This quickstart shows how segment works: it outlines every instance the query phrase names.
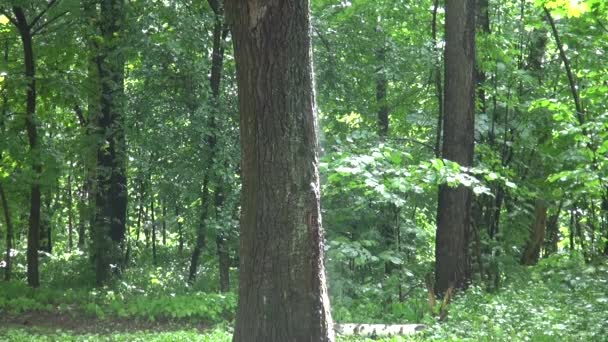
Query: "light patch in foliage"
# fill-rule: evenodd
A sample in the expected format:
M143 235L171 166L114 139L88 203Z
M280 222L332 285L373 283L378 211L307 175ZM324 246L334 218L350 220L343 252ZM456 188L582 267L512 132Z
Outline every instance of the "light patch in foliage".
M0 25L7 25L10 21L5 15L0 15Z

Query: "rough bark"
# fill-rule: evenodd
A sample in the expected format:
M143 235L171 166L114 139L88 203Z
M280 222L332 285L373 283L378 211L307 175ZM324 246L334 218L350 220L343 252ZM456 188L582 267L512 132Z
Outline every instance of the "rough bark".
M229 0L227 6L233 28L239 97L242 168L242 202L241 209L239 302L234 337L234 342L335 341L327 291L323 258L323 232L321 220L317 146L317 130L313 84L311 28L308 0L281 1L271 0Z
M267 0L227 1L233 27L241 119L242 193L239 300L234 337L235 342L280 341L333 341L334 337L326 286L323 259L323 233L321 221L317 147L317 132L313 82L309 4L308 0L285 1Z
M101 87L100 104L100 112L96 119L95 129L98 137L97 156L95 234L94 233L95 251L96 281L98 285L106 284L111 278L113 264L115 270L120 270L123 245L126 229L127 191L126 164L126 147L125 143L123 106L124 96L124 58L120 45L120 38L122 34L124 0L101 0L99 27L103 42L99 43L97 59L98 73Z
M534 222L532 226L527 244L521 257L520 263L524 265L534 265L538 262L542 245L545 237L547 217L547 204L544 200L537 199L535 202L535 209Z
M443 158L456 162L463 166L471 166L473 162L475 95L475 2L471 0L447 0L446 8L445 93L445 104ZM471 191L463 186L452 188L445 184L440 186L437 219L435 281L435 293L443 293L449 288L466 288L470 278L470 266L468 247L471 204Z

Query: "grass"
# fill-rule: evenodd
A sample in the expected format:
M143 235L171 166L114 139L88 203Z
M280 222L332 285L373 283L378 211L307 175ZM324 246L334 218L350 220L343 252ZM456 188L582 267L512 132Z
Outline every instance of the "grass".
M416 336L379 339L384 342L427 341L606 341L608 334L608 263L605 258L585 263L579 255L560 254L543 260L535 267L512 266L504 271L507 276L499 292L489 293L475 286L456 298L450 306L447 322L437 322L434 318L426 316L423 321L429 328ZM141 297L134 297L123 307L130 312L125 317L138 317L149 320L148 312L158 312L159 317L179 312L182 306L188 310L198 307L192 317L196 320L206 319L216 326L203 331L190 328L184 325L171 325L159 330L151 331L148 326L135 325L121 330L112 330L101 333L86 330L58 330L36 327L36 322L31 322L34 327L12 326L0 327L0 341L201 341L218 342L231 341L231 318L222 318L224 314L212 308L218 304L214 300L204 299L191 306L179 299L172 305L168 305L173 297L160 299ZM27 311L30 305L36 310L55 310L71 296L57 297L58 293L17 296L7 301L6 291L0 291L0 315L4 312ZM105 315L104 319L111 320L120 318L112 307L116 301L104 300L93 301ZM346 342L374 341L372 339L339 337L337 341ZM85 303L84 298L75 294L70 303ZM221 311L234 309L232 302ZM108 298L106 294L94 298ZM16 290L10 293L16 296Z

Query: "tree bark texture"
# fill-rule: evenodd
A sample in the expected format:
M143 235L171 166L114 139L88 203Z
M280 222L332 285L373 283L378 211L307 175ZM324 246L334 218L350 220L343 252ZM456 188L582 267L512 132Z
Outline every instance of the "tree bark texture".
M442 157L455 162L463 166L471 166L473 162L475 95L475 0L447 0L446 5L445 96L445 107ZM465 288L470 278L470 263L468 255L468 241L471 206L471 191L463 186L452 188L445 184L440 186L437 218L435 282L436 293L444 293L449 287Z
M239 302L234 337L235 342L334 341L334 336L325 277L323 258L323 233L321 220L317 146L317 132L313 80L310 13L308 0L228 0L226 9L233 27L239 98L242 162L242 202L241 209Z

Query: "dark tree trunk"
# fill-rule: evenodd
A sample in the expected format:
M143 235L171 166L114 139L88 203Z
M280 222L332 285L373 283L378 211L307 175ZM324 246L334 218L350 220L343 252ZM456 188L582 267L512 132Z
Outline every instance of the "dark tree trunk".
M68 250L70 253L73 247L73 225L74 219L73 219L72 196L72 179L71 175L72 174L68 175L67 186L67 203L68 209L67 207L68 213Z
M157 255L156 240L157 242L156 234L157 228L156 230L157 223L155 219L154 197L154 195L151 195L152 199L150 208L152 229L152 248L153 264L156 265L157 263Z
M444 117L444 131L443 158L456 162L463 166L472 166L473 161L474 139L475 89L475 2L471 0L447 0L446 12L445 91L445 108L449 108ZM470 280L470 266L468 247L471 205L471 191L463 186L452 188L445 184L440 186L437 219L436 252L436 271L435 293L442 294L450 287L465 288Z
M230 289L230 277L229 273L230 267L230 258L228 246L225 237L220 232L216 237L216 243L219 262L219 274L220 292L228 292Z
M211 188L216 180L212 176L214 173L214 160L217 153L217 116L219 113L221 84L224 56L224 42L227 32L224 22L224 17L223 2L219 0L207 0L214 12L215 16L213 31L213 42L211 68L209 81L212 94L212 112L208 123L210 134L204 138L209 149L206 165L207 169L203 179L203 184L201 198L202 205L199 226L197 230L196 242L193 251L190 265L188 281L192 284L196 277L200 256L206 243L205 230L209 213L209 206L208 201ZM221 192L221 188L217 187L215 192Z
M538 262L546 231L547 211L547 204L542 200L537 199L535 203L535 209L534 222L532 226L527 244L521 257L520 263L524 265L534 265Z
M183 251L184 242L183 231L182 222L180 214L179 207L175 206L175 214L177 222L178 232L178 251L180 256L182 255Z
M120 270L126 227L127 191L126 166L126 147L125 143L123 106L124 98L124 59L120 44L120 38L122 34L124 0L102 0L100 8L100 31L104 41L100 43L97 59L98 73L101 87L100 106L100 112L97 118L95 127L100 141L97 152L97 175L95 228L96 258L96 280L98 285L106 284L111 278L111 265L117 265L116 270Z
M548 218L547 223L547 238L545 242L544 253L544 257L546 257L557 252L558 248L559 236L559 227L558 225L562 207L563 205L563 200L560 200L558 207L556 212Z
M52 251L52 216L53 216L51 204L52 204L52 194L49 190L45 196L44 205L44 213L41 217L40 230L40 250L50 254Z
M10 211L7 198L3 186L0 182L0 199L7 230L6 233L6 248L5 261L6 263L4 273L4 280L9 281L11 277L12 262L11 261L11 254L13 239L14 229L11 218Z
M433 69L435 88L436 95L438 106L438 111L436 135L435 148L435 158L441 158L441 150L442 132L444 113L443 85L442 74L440 64L441 60L440 53L438 46L437 35L437 26L438 18L437 18L439 6L439 0L434 0L433 5L431 28L433 51L435 55L435 65Z
M200 258L202 251L206 244L205 227L206 222L208 215L208 197L209 193L208 186L209 186L208 181L209 177L207 173L203 178L203 186L201 198L201 213L198 224L198 228L196 234L196 239L191 258L189 270L188 281L190 284L194 283L198 271L198 267Z
M40 184L38 178L42 171L42 164L39 155L40 151L38 133L36 123L36 66L33 48L33 40L32 29L26 18L23 8L19 7L12 7L17 21L17 26L23 46L25 67L25 78L27 83L26 112L25 123L32 160L32 169L35 175L33 178L30 193L30 210L28 236L27 251L27 277L28 285L32 287L39 287L39 265L38 254L40 234L41 206L41 193Z
M384 33L379 25L377 29L380 41L382 39L382 45L376 49L376 61L377 65L376 74L376 95L378 135L381 141L384 141L388 134L389 130L389 108L387 98L388 81L386 71L386 56L387 50L386 45L384 42Z
M162 203L162 242L163 246L166 246L166 220L167 212L166 207L164 203Z
M242 205L241 217L239 302L234 337L234 342L333 341L334 337L326 285L323 252L323 232L321 221L315 106L313 84L311 30L308 0L281 1L263 0L229 0L228 4L233 29L239 98L242 168Z
M6 249L5 260L6 264L4 270L4 281L10 281L12 267L11 256L11 252L13 245L14 228L12 222L10 210L2 182L0 182L0 198L4 219L6 226ZM4 87L2 95L2 112L0 118L0 134L5 135L5 119L7 118L8 110L8 96L6 87ZM4 57L4 61L8 66L9 58L9 42L8 39L5 43ZM0 145L0 160L2 160L2 150Z

